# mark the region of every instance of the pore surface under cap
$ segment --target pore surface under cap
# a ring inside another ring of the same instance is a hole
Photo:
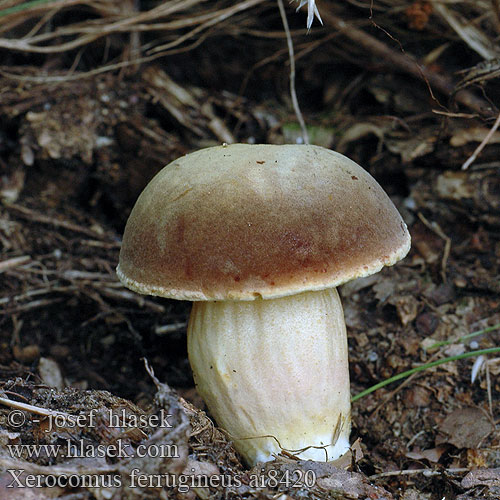
[[[136,292],[180,299],[199,300],[271,298],[337,286],[352,279],[377,272],[385,265],[391,265],[406,255],[411,244],[407,228],[390,199],[374,179],[358,165],[341,154],[317,146],[295,145],[253,145],[236,144],[203,149],[175,160],[158,173],[141,194],[127,222],[117,272],[122,282]]]

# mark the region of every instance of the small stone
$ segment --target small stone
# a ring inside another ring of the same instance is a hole
[[[12,349],[14,358],[18,361],[24,363],[30,363],[36,360],[40,355],[40,351],[37,345],[32,344],[21,348],[15,344]]]
[[[435,314],[428,312],[424,312],[418,316],[416,322],[417,330],[421,333],[425,335],[431,335],[435,331],[439,324],[439,319]]]
[[[61,390],[64,388],[64,383],[62,374],[59,366],[56,361],[49,358],[42,357],[39,362],[38,371],[40,376],[42,380],[48,387],[52,387]]]

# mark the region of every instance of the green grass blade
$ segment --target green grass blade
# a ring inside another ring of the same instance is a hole
[[[471,333],[459,338],[443,341],[437,342],[428,347],[425,348],[425,350],[430,350],[455,343],[462,343],[467,340],[482,334],[488,333],[496,330],[500,328],[500,323]]]
[[[29,8],[51,2],[52,0],[32,0],[1,10],[0,11],[0,17],[3,17],[7,15],[28,10]]]
[[[445,358],[428,363],[398,374],[390,378],[376,384],[352,397],[351,400],[353,402],[391,383],[409,376],[413,374],[439,365],[458,360],[493,353],[500,353],[500,347],[496,347],[492,348],[484,349],[469,352],[458,355]]]

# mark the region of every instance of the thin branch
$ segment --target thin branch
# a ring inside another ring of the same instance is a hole
[[[438,13],[467,45],[484,59],[489,60],[496,58],[499,54],[498,48],[491,44],[487,37],[469,21],[461,19],[446,6],[439,2],[433,1],[432,3],[434,11]]]
[[[14,257],[6,260],[0,261],[0,273],[1,273],[9,269],[11,269],[24,264],[30,261],[31,257],[28,255],[23,255],[25,256]]]
[[[72,422],[77,423],[77,416],[68,413],[32,405],[16,401],[6,398],[0,397],[0,404],[16,409],[36,414],[45,417],[60,417],[64,418],[68,422]]]
[[[7,208],[20,216],[41,223],[63,228],[75,232],[98,239],[112,239],[104,235],[102,235],[93,230],[75,224],[69,221],[56,219],[34,211],[20,205],[10,204]]]
[[[296,78],[295,61],[293,43],[290,32],[285,10],[283,0],[277,0],[283,25],[287,37],[287,41],[290,64],[290,93],[295,113],[299,122],[301,128],[303,141],[305,144],[309,144],[309,137],[303,116],[301,112],[296,93],[295,82]]]
[[[462,165],[461,170],[467,170],[471,164],[475,161],[481,152],[491,139],[493,135],[496,131],[500,125],[500,113],[499,113],[495,122],[493,126],[483,140],[476,149],[466,162]]]
[[[445,474],[458,474],[468,472],[470,472],[471,468],[453,468],[441,470],[435,470],[428,468],[422,469],[407,469],[403,470],[389,471],[373,475],[368,477],[369,480],[373,480],[386,477],[395,477],[405,475],[411,475],[422,474],[427,477]]]
[[[422,65],[407,53],[402,54],[392,49],[376,38],[346,22],[332,13],[330,4],[325,2],[317,3],[325,24],[333,27],[358,46],[375,55],[385,66],[390,66],[395,70],[402,71],[420,80],[423,78],[427,83],[446,95],[451,95],[455,90],[455,83],[449,78],[433,71],[428,67]],[[489,116],[493,114],[492,107],[488,102],[467,91],[463,90],[457,93],[455,97],[458,102],[472,110],[484,116]]]

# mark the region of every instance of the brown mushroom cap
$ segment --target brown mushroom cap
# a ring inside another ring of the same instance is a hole
[[[349,280],[378,272],[385,265],[391,265],[405,256],[410,246],[410,238],[405,224],[392,202],[375,180],[357,164],[340,154],[318,146],[298,145],[255,145],[235,144],[204,149],[175,160],[160,171],[140,195],[126,224],[117,272],[121,281],[129,288],[140,293],[187,300],[250,300],[257,297],[272,298],[337,286]]]

